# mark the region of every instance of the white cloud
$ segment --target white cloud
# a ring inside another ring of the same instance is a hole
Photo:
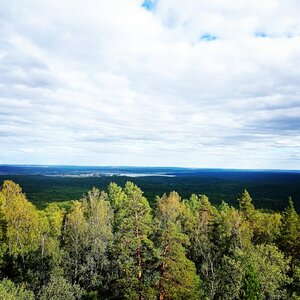
[[[299,2],[290,0],[241,1],[235,2],[227,0],[193,1],[158,0],[153,11],[148,11],[141,7],[142,1],[122,0],[99,1],[94,0],[82,1],[9,1],[0,0],[0,163],[16,163],[118,165],[162,165],[208,167],[261,168],[300,169],[300,83],[300,39]],[[200,39],[205,35],[215,36],[216,40]]]

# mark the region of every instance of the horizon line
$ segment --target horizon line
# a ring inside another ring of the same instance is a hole
[[[124,165],[83,165],[61,164],[20,164],[0,163],[0,167],[4,166],[21,167],[77,167],[84,168],[84,167],[109,168],[155,168],[175,169],[190,170],[226,170],[237,171],[241,170],[246,171],[274,171],[295,172],[300,172],[300,169],[291,169],[269,168],[233,168],[227,167],[229,168],[219,167],[193,167],[171,166],[150,166],[144,165],[146,166]]]

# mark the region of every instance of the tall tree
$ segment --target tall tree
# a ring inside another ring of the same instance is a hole
[[[44,225],[40,213],[33,204],[28,201],[22,191],[19,185],[11,181],[5,181],[2,187],[2,199],[4,195],[3,209],[5,225],[5,230],[7,246],[5,270],[6,274],[14,278],[16,282],[26,282],[35,292],[39,289],[44,277],[46,276],[45,268],[40,269],[39,253],[44,229]]]
[[[6,229],[7,224],[5,218],[5,214],[4,209],[6,200],[1,190],[0,191],[0,268],[4,262],[3,261],[4,254],[6,253],[7,249]]]
[[[255,208],[252,202],[252,199],[250,195],[246,189],[244,191],[238,198],[239,207],[241,211],[244,215],[247,220],[252,220],[253,215],[255,210]]]
[[[291,255],[295,261],[295,259],[300,260],[300,223],[299,216],[294,207],[294,205],[291,196],[289,199],[288,206],[283,213],[281,230],[279,242],[282,250],[289,255]]]
[[[39,245],[38,249],[30,254],[28,263],[30,264],[29,272],[27,273],[27,277],[30,278],[32,288],[37,294],[41,288],[49,279],[51,274],[61,267],[62,258],[63,254],[60,248],[60,241],[62,228],[63,214],[62,210],[55,204],[50,204],[43,211],[38,211],[39,219]]]
[[[110,278],[110,263],[108,258],[110,249],[113,239],[113,211],[112,209],[106,193],[102,192],[95,188],[94,188],[84,197],[83,201],[85,208],[85,212],[87,225],[87,229],[86,233],[87,237],[87,246],[83,260],[82,274],[80,278],[80,283],[86,290],[94,290],[100,293],[107,291]]]
[[[215,232],[217,213],[216,209],[211,204],[207,196],[201,194],[198,198],[198,205],[195,196],[192,206],[192,220],[190,229],[188,232],[191,244],[189,247],[189,256],[196,265],[197,273],[200,275],[203,282],[203,287],[207,296],[212,299],[217,289],[217,282],[216,275],[217,263],[219,256],[216,250],[215,243]]]
[[[64,263],[66,273],[69,279],[72,284],[78,284],[87,291],[95,291],[100,294],[104,293],[108,288],[110,264],[108,259],[109,251],[113,238],[112,228],[113,214],[107,195],[94,187],[82,200],[73,202],[70,212],[66,217],[64,229],[64,248],[66,252]]]
[[[22,191],[19,185],[11,181],[5,181],[2,188],[2,193],[4,197],[4,202],[3,207],[6,225],[6,232],[8,243],[8,248],[9,254],[15,257],[20,256],[24,262],[27,254],[38,249],[40,240],[39,215],[33,204],[28,201]]]
[[[159,299],[198,299],[200,295],[200,282],[196,272],[195,264],[187,258],[185,246],[188,246],[189,242],[188,236],[183,233],[181,221],[182,215],[184,208],[179,196],[176,192],[172,192],[169,196],[164,195],[164,196],[158,199],[156,213],[158,221],[158,246],[160,250],[160,261],[159,270],[160,274],[158,286],[159,288]]]
[[[113,182],[109,184],[108,189],[109,200],[114,211],[116,212],[120,209],[121,209],[124,203],[126,203],[127,199],[127,196],[125,192],[122,187],[117,185],[117,184]]]
[[[67,215],[64,226],[63,241],[64,248],[65,252],[64,263],[65,272],[67,276],[72,284],[78,284],[80,278],[81,272],[81,266],[82,258],[85,254],[85,250],[87,246],[88,239],[87,234],[87,229],[88,225],[85,216],[85,209],[83,203],[78,201],[73,201],[70,211]]]
[[[150,237],[153,231],[151,209],[147,200],[143,195],[142,191],[135,185],[131,182],[127,182],[124,189],[124,193],[116,186],[113,187],[114,191],[118,190],[117,197],[121,195],[122,205],[117,205],[117,200],[113,205],[115,208],[115,219],[118,225],[115,232],[114,253],[116,265],[118,271],[116,283],[119,293],[119,297],[131,299],[148,299],[153,296],[153,280],[152,275],[149,269],[152,263],[154,247]],[[116,196],[111,194],[112,186],[110,192],[110,198],[117,199]]]

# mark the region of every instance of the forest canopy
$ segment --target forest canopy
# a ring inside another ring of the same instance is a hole
[[[281,212],[264,211],[256,209],[249,193],[245,190],[238,196],[236,208],[223,201],[219,207],[213,206],[207,196],[192,194],[189,199],[182,199],[176,191],[156,197],[154,205],[150,206],[141,189],[131,182],[127,182],[123,187],[111,182],[105,192],[94,187],[79,200],[72,202],[66,209],[53,202],[42,210],[38,209],[27,199],[20,186],[12,181],[5,180],[0,191],[0,299],[58,299],[222,299],[300,299],[300,220],[291,198],[285,210]]]

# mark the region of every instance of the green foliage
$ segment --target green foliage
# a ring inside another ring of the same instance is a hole
[[[3,261],[3,257],[7,250],[7,248],[6,229],[7,225],[5,217],[5,213],[4,209],[6,200],[4,195],[1,190],[0,193],[0,266],[2,265]]]
[[[241,255],[241,260],[245,263],[246,269],[246,275],[248,270],[249,266],[252,271],[254,276],[256,274],[260,287],[260,292],[263,296],[264,299],[283,299],[287,298],[287,292],[285,288],[287,284],[291,282],[291,280],[288,276],[289,267],[290,259],[286,259],[281,251],[279,251],[277,247],[273,245],[257,245],[251,247],[248,251]]]
[[[108,251],[113,239],[112,227],[113,217],[113,213],[107,195],[94,188],[83,198],[81,202],[77,201],[73,201],[70,211],[66,216],[63,236],[64,252],[65,254],[63,264],[66,275],[73,284],[79,284],[89,290],[97,289],[100,291],[107,289],[107,284],[110,265],[108,258]]]
[[[268,213],[264,212],[256,211],[253,215],[252,221],[253,221],[252,225],[254,237],[253,235],[253,242],[256,244],[267,243],[271,243],[278,239],[279,235],[280,237],[280,233],[282,222],[282,218],[281,214],[277,213]]]
[[[139,188],[131,182],[127,182],[123,191],[115,185],[110,185],[109,194],[115,208],[115,218],[116,222],[115,226],[114,255],[117,274],[116,286],[119,286],[120,297],[130,299],[136,299],[149,298],[153,293],[153,279],[154,275],[149,272],[149,268],[153,262],[154,246],[150,238],[153,231],[153,225],[151,213],[151,209],[148,202]]]
[[[261,292],[261,286],[256,272],[252,266],[249,266],[247,270],[246,271],[244,280],[242,288],[240,294],[240,298],[243,300],[258,300],[263,299],[263,296]]]
[[[283,214],[281,230],[280,241],[279,241],[281,248],[284,252],[298,260],[300,259],[300,224],[299,217],[294,207],[293,202],[290,196],[288,206]]]
[[[85,254],[85,249],[87,242],[87,228],[88,226],[84,216],[85,212],[83,203],[75,200],[72,204],[71,209],[69,213],[66,217],[64,228],[63,240],[65,253],[64,260],[65,271],[70,281],[75,284],[79,281],[82,256]]]
[[[95,188],[94,188],[84,197],[83,201],[85,208],[85,218],[87,223],[86,236],[86,246],[84,252],[82,271],[82,275],[80,277],[80,284],[86,287],[87,290],[92,290],[96,289],[100,293],[108,289],[108,283],[110,271],[110,262],[108,258],[109,253],[113,240],[113,225],[114,215],[106,193],[102,192]]]
[[[237,193],[245,188],[252,193],[254,205],[258,208],[269,209],[277,211],[283,210],[286,205],[286,200],[289,195],[293,195],[295,202],[295,208],[300,211],[300,174],[294,173],[260,172],[221,171],[204,170],[191,174],[185,174],[172,177],[142,177],[130,178],[134,183],[142,189],[151,206],[154,205],[155,196],[165,194],[175,189],[183,199],[188,199],[191,194],[204,194],[208,196],[211,202],[215,205],[220,205],[223,198],[229,205],[236,205],[236,199]],[[111,181],[115,182],[120,186],[124,186],[129,177],[121,176],[84,177],[80,178],[74,177],[64,177],[33,175],[0,175],[0,186],[4,180],[10,179],[20,184],[30,201],[36,205],[39,209],[43,209],[48,203],[53,202],[62,203],[62,208],[68,209],[70,200],[80,199],[85,193],[95,187],[101,190],[106,190]]]
[[[199,204],[190,217],[192,226],[189,231],[190,242],[189,251],[189,255],[191,259],[195,264],[197,272],[200,276],[203,282],[203,286],[206,296],[210,298],[213,298],[216,292],[216,285],[215,283],[217,275],[215,271],[219,257],[214,244],[216,220],[218,213],[214,207],[212,206],[207,197],[203,195],[199,197]]]
[[[228,205],[223,205],[220,210],[218,218],[216,222],[218,234],[218,248],[222,248],[226,252],[235,251],[235,249],[243,249],[247,248],[251,244],[251,240],[253,235],[253,231],[249,222],[249,221],[244,220],[242,212],[232,207],[226,206]]]
[[[157,215],[159,227],[159,242],[160,260],[159,271],[160,275],[159,282],[159,295],[160,299],[198,299],[200,295],[200,283],[199,278],[196,273],[196,269],[194,263],[187,258],[185,246],[189,244],[188,236],[182,232],[181,219],[184,207],[180,200],[179,196],[176,192],[172,192],[168,197],[165,195],[157,201]]]
[[[81,299],[81,292],[79,286],[73,285],[67,282],[65,278],[61,276],[51,276],[49,282],[45,285],[41,291],[39,299],[42,300],[72,300]]]
[[[5,181],[2,188],[2,193],[4,197],[4,211],[6,226],[6,234],[9,254],[16,257],[20,255],[24,260],[24,256],[30,252],[38,249],[39,245],[41,232],[40,229],[39,215],[33,204],[28,201],[18,185],[10,181]]]
[[[300,266],[295,266],[293,276],[293,283],[292,281],[293,293],[294,297],[296,297],[300,298]]]
[[[11,181],[5,181],[0,191],[0,275],[2,279],[0,283],[0,299],[52,299],[95,299],[222,299],[226,300],[251,299],[255,300],[270,299],[300,299],[300,221],[291,198],[284,213],[256,210],[248,192],[244,191],[239,198],[239,210],[224,202],[217,208],[212,204],[207,196],[193,194],[189,200],[181,201],[180,195],[175,192],[158,197],[153,211],[141,189],[131,182],[127,182],[123,188],[112,182],[105,193],[94,187],[79,200],[70,202],[69,206],[64,208],[54,203],[48,205],[42,210],[38,210],[24,195],[20,186]]]
[[[7,300],[34,300],[34,296],[32,292],[28,290],[25,289],[24,286],[19,286],[15,285],[12,281],[5,279],[1,281],[0,282],[0,299]]]
[[[239,207],[244,216],[247,220],[251,220],[253,216],[255,210],[254,206],[252,202],[252,199],[250,195],[247,190],[244,190],[244,191],[238,198]]]

